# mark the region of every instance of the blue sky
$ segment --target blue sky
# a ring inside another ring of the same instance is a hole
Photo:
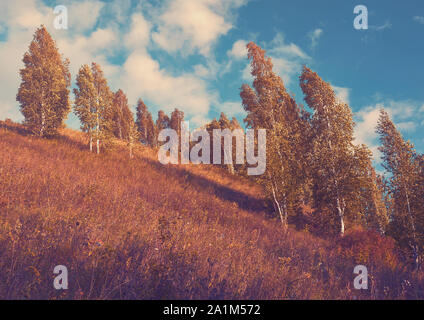
[[[226,0],[108,1],[62,1],[21,0],[16,3],[3,1],[0,5],[0,57],[2,64],[0,98],[0,118],[22,119],[15,98],[19,82],[18,71],[22,66],[21,59],[37,27],[44,23],[57,41],[60,51],[71,60],[72,79],[81,65],[95,61],[103,66],[111,87],[115,91],[121,87],[127,94],[132,107],[141,96],[155,116],[160,108],[169,113],[175,106],[183,110],[193,125],[198,126],[219,115],[221,110],[241,121],[244,116],[239,95],[241,84],[251,82],[244,44],[253,40],[268,51],[274,62],[276,72],[281,75],[289,91],[293,92],[298,102],[303,104],[303,97],[298,85],[298,78],[302,65],[306,64],[333,85],[340,99],[349,103],[355,113],[357,142],[368,144],[375,154],[378,163],[377,138],[374,129],[380,107],[386,107],[403,134],[415,144],[419,152],[424,152],[424,80],[420,76],[424,70],[424,1],[410,0],[405,4],[398,1],[302,0],[290,1]],[[357,30],[353,28],[354,7],[361,4],[368,8],[369,30]],[[68,9],[69,29],[55,31],[53,9],[57,5],[65,5]],[[72,114],[66,123],[75,129],[79,126],[77,119]]]

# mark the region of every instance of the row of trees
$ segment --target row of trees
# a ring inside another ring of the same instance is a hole
[[[332,87],[311,70],[305,66],[300,77],[300,86],[304,94],[305,101],[311,111],[306,111],[304,107],[297,105],[293,97],[288,94],[281,78],[274,73],[271,60],[260,47],[251,42],[247,46],[253,79],[253,88],[246,84],[242,86],[240,95],[247,115],[245,120],[248,127],[257,129],[262,128],[267,129],[267,173],[258,178],[286,228],[289,216],[295,216],[306,204],[316,212],[312,215],[322,231],[343,234],[347,225],[360,225],[394,237],[403,248],[410,249],[417,267],[424,251],[424,157],[417,154],[412,144],[404,140],[386,112],[381,110],[377,131],[380,135],[384,167],[389,173],[389,179],[377,175],[372,165],[372,154],[367,146],[354,144],[354,123],[351,109],[347,104],[337,99]]]
[[[124,92],[120,89],[114,93],[109,86],[100,65],[95,62],[90,65],[82,65],[76,77],[76,87],[73,91],[75,97],[73,110],[80,120],[81,124],[81,130],[86,133],[89,141],[89,149],[100,153],[101,148],[106,148],[111,145],[115,138],[126,141],[129,147],[131,156],[133,147],[136,141],[152,147],[158,147],[158,134],[162,129],[171,128],[181,134],[181,124],[184,120],[184,112],[176,109],[168,116],[164,111],[160,110],[155,123],[151,114],[142,99],[138,100],[136,108],[136,121],[128,105],[128,100]],[[32,132],[42,137],[55,135],[71,110],[71,105],[69,97],[70,76],[69,69],[69,61],[62,58],[54,41],[44,26],[36,31],[28,52],[24,56],[25,67],[21,71],[22,81],[17,98],[21,105],[21,110],[25,118],[25,123]],[[205,127],[211,132],[214,128],[229,129],[241,128],[235,117],[230,121],[222,112],[219,122],[215,119]],[[234,172],[234,166],[228,165],[229,171]]]
[[[87,133],[90,152],[95,148],[97,153],[100,153],[101,147],[106,148],[112,144],[114,138],[128,142],[131,156],[134,143],[137,141],[153,147],[157,146],[157,137],[160,130],[166,128],[171,128],[181,132],[180,124],[184,119],[184,113],[177,109],[173,111],[170,118],[161,110],[158,114],[156,125],[147,107],[140,98],[137,104],[136,122],[129,107],[127,97],[121,89],[114,93],[109,86],[100,65],[96,63],[81,66],[76,79],[76,87],[73,91],[75,97],[73,110],[80,120],[82,132]],[[30,131],[41,137],[47,137],[56,135],[59,129],[64,126],[64,121],[71,110],[70,94],[71,76],[69,70],[69,60],[62,58],[54,41],[43,25],[36,32],[27,52],[24,56],[23,61],[25,66],[20,72],[22,80],[17,96],[21,111],[25,118],[24,123]]]
[[[300,84],[308,110],[297,103],[287,91],[281,78],[274,73],[272,61],[259,46],[251,42],[247,46],[254,86],[242,85],[240,94],[247,116],[244,121],[249,129],[267,129],[267,169],[265,174],[257,178],[285,228],[291,218],[295,217],[306,207],[312,208],[311,220],[320,232],[344,235],[346,226],[360,225],[394,237],[404,249],[410,250],[418,267],[424,251],[424,157],[416,153],[412,144],[404,140],[385,111],[381,111],[377,131],[380,135],[384,166],[389,174],[388,179],[378,175],[372,165],[372,154],[367,146],[354,144],[354,123],[351,109],[347,104],[337,99],[332,87],[306,66],[300,77]],[[181,134],[181,123],[184,119],[184,113],[176,108],[169,117],[163,111],[159,111],[156,123],[143,100],[139,98],[136,109],[136,121],[128,105],[127,98],[123,90],[112,93],[99,64],[81,66],[76,79],[74,111],[81,121],[81,128],[87,135],[91,152],[95,145],[97,154],[115,138],[127,141],[131,155],[136,140],[152,147],[158,147],[158,134],[162,129],[171,128]],[[20,72],[22,80],[17,97],[28,128],[40,136],[50,136],[56,133],[71,110],[69,60],[63,59],[47,30],[43,26],[36,31],[29,48],[23,59],[25,66]],[[232,130],[242,128],[234,117],[231,121],[222,113],[218,120],[214,119],[204,127],[212,135],[213,129]],[[226,168],[232,173],[239,171],[243,165],[226,164]]]

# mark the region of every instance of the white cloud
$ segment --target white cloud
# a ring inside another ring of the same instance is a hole
[[[413,20],[421,24],[424,24],[424,16],[415,16],[414,15]]]
[[[247,64],[243,70],[242,73],[242,79],[245,81],[249,81],[247,82],[253,81],[253,78],[251,74],[251,68],[250,64]]]
[[[33,39],[34,25],[36,26],[49,21],[53,21],[53,10],[41,5],[35,0],[26,0],[22,1],[0,1],[0,23],[7,26],[8,32],[7,42],[0,41],[0,60],[2,64],[2,69],[0,73],[0,108],[0,119],[9,117],[15,120],[22,120],[16,100],[16,96],[20,82],[19,71],[23,66],[22,59],[24,53],[28,48],[28,43]]]
[[[350,100],[349,97],[351,89],[346,87],[340,87],[332,85],[333,88],[335,92],[337,98],[341,101],[347,104],[350,104]]]
[[[422,104],[414,101],[400,101],[388,100],[383,102],[379,102],[373,105],[364,108],[355,114],[356,120],[355,133],[356,143],[363,143],[369,146],[374,155],[374,160],[377,162],[381,162],[380,155],[378,148],[379,142],[377,133],[375,132],[378,121],[380,109],[383,108],[387,111],[398,130],[404,133],[410,133],[414,131],[420,123],[423,116],[418,112]]]
[[[219,105],[219,109],[223,112],[229,117],[241,116],[245,116],[245,111],[241,103],[239,102],[226,102]]]
[[[318,44],[319,39],[322,35],[323,34],[323,30],[319,28],[317,28],[309,33],[308,36],[310,38],[311,42],[311,48],[314,49]]]
[[[69,28],[77,32],[83,32],[92,29],[95,25],[98,20],[101,11],[104,6],[104,3],[97,1],[88,1],[84,2],[74,2],[65,5],[68,9],[68,14],[69,18],[68,20],[69,24]]]
[[[270,55],[279,56],[284,56],[301,59],[310,59],[310,57],[299,47],[296,44],[292,43],[286,43],[285,39],[282,33],[278,33],[271,42],[269,51]]]
[[[145,52],[135,52],[129,56],[124,65],[124,69],[123,76],[120,82],[126,90],[130,101],[135,101],[138,97],[142,97],[151,101],[157,106],[168,112],[173,110],[176,107],[182,109],[189,116],[201,116],[206,117],[212,102],[216,99],[212,94],[208,92],[204,81],[190,74],[185,74],[178,76],[172,76],[160,67],[159,63],[153,59]]]
[[[129,32],[124,37],[124,43],[128,49],[135,49],[144,48],[149,44],[150,38],[151,23],[144,18],[142,14],[138,13],[134,13],[131,18],[131,28]]]
[[[287,43],[284,37],[281,33],[277,33],[273,40],[263,46],[266,51],[266,55],[272,59],[273,67],[274,72],[280,76],[284,82],[286,86],[290,85],[294,79],[298,77],[302,69],[302,65],[311,60],[311,59],[300,47],[293,43]],[[242,40],[238,40],[233,46],[232,50],[227,53],[230,57],[241,57],[241,44],[246,41]],[[252,81],[250,62],[242,69],[242,79],[245,81]]]
[[[378,121],[379,115],[379,111],[382,106],[380,103],[376,105],[367,107],[360,111],[356,114],[357,122],[356,120],[355,133],[356,143],[360,144],[364,144],[368,146],[372,152],[375,161],[380,162],[381,153],[378,149],[379,142],[378,139],[378,134],[375,132]]]
[[[152,34],[153,40],[163,49],[169,52],[181,51],[185,55],[191,54],[197,52],[205,56],[209,56],[212,46],[219,37],[226,34],[233,26],[231,19],[231,10],[239,7],[243,5],[246,1],[234,0],[173,0],[168,2],[168,6],[163,11],[158,18],[158,31]]]
[[[239,39],[241,40],[237,40],[233,45],[232,49],[227,52],[227,55],[231,58],[233,58],[237,60],[246,59],[247,59],[247,50],[246,45],[247,47],[247,41],[243,40]]]
[[[70,37],[65,34],[52,31],[53,36],[55,36],[60,52],[66,57],[70,59],[70,70],[74,80],[81,65],[93,62],[100,64],[107,78],[112,78],[117,74],[119,67],[108,62],[107,55],[113,50],[114,46],[118,45],[120,40],[116,30],[110,28],[108,29],[97,29],[88,36],[81,35],[81,34]]]
[[[389,21],[386,21],[383,25],[377,26],[370,26],[368,27],[372,30],[378,31],[382,31],[388,29],[389,29],[393,26],[392,25]]]
[[[293,43],[286,43],[284,36],[280,33],[278,33],[271,42],[266,48],[268,48],[268,53],[271,58],[274,65],[274,70],[277,74],[281,76],[283,80],[286,85],[290,85],[294,78],[298,77],[301,71],[302,65],[311,59],[300,47]]]
[[[208,113],[212,105],[219,105],[219,94],[215,91],[209,90],[207,80],[215,78],[222,67],[210,54],[205,63],[194,66],[192,72],[184,71],[177,74],[169,72],[146,51],[151,43],[151,36],[155,26],[155,21],[147,18],[138,10],[127,16],[126,21],[131,21],[128,32],[124,33],[113,19],[107,28],[98,28],[98,23],[101,18],[100,12],[109,12],[118,2],[106,3],[84,1],[80,2],[65,1],[64,4],[68,6],[70,28],[66,30],[54,30],[52,26],[54,18],[53,9],[36,0],[25,0],[19,3],[13,2],[7,5],[0,3],[0,24],[8,26],[7,42],[0,42],[0,58],[3,64],[0,76],[0,118],[10,117],[16,120],[22,120],[17,103],[15,100],[20,81],[19,69],[23,67],[22,56],[27,50],[35,30],[40,24],[44,24],[57,42],[60,52],[71,61],[70,69],[74,80],[81,65],[96,62],[101,64],[112,90],[122,89],[127,93],[131,106],[141,97],[150,102],[153,112],[162,109],[170,113],[175,107],[182,109],[194,124],[202,124],[209,120]],[[226,19],[230,19],[229,10],[245,3],[240,1],[214,3],[206,0],[199,4],[192,4],[182,1],[193,10],[199,8],[212,11],[206,12],[204,18],[213,13],[216,20],[211,20],[222,27],[227,24]],[[184,37],[193,37],[185,39],[195,47],[206,45],[210,48],[225,28],[217,28],[211,30],[193,30],[193,35],[185,28],[180,35]],[[126,50],[128,54],[126,61],[119,65],[111,63],[109,58],[121,50]],[[195,14],[190,14],[192,22],[182,21],[194,27],[203,27],[202,23],[198,21]],[[171,15],[183,14],[179,10],[175,11],[175,3],[183,3],[174,0],[166,11]],[[120,16],[121,22],[125,20]],[[120,15],[124,15],[124,9]]]

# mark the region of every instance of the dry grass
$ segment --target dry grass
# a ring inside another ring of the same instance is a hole
[[[82,133],[65,129],[57,139],[45,140],[27,135],[21,126],[2,122],[0,128],[0,298],[7,299],[302,299],[413,298],[423,297],[422,275],[409,272],[400,262],[394,243],[375,234],[357,230],[340,239],[330,241],[317,238],[307,233],[290,230],[284,235],[277,220],[269,217],[258,187],[242,178],[230,176],[218,168],[195,166],[161,166],[152,150],[139,146],[135,152],[135,158],[130,160],[124,146],[116,146],[114,150],[97,156],[88,152]],[[370,272],[370,290],[359,292],[353,288],[353,267],[358,264],[366,264]],[[69,290],[60,291],[53,289],[53,267],[60,264],[67,266],[69,271]]]

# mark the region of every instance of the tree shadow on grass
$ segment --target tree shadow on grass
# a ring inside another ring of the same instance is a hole
[[[191,172],[184,168],[180,168],[170,165],[164,165],[159,162],[144,158],[141,160],[147,162],[158,171],[166,171],[166,175],[181,179],[184,179],[193,186],[198,187],[203,189],[208,188],[212,188],[215,196],[223,200],[236,203],[238,207],[246,211],[257,213],[265,213],[266,215],[271,216],[272,212],[264,199],[254,197],[240,191],[238,191]]]

